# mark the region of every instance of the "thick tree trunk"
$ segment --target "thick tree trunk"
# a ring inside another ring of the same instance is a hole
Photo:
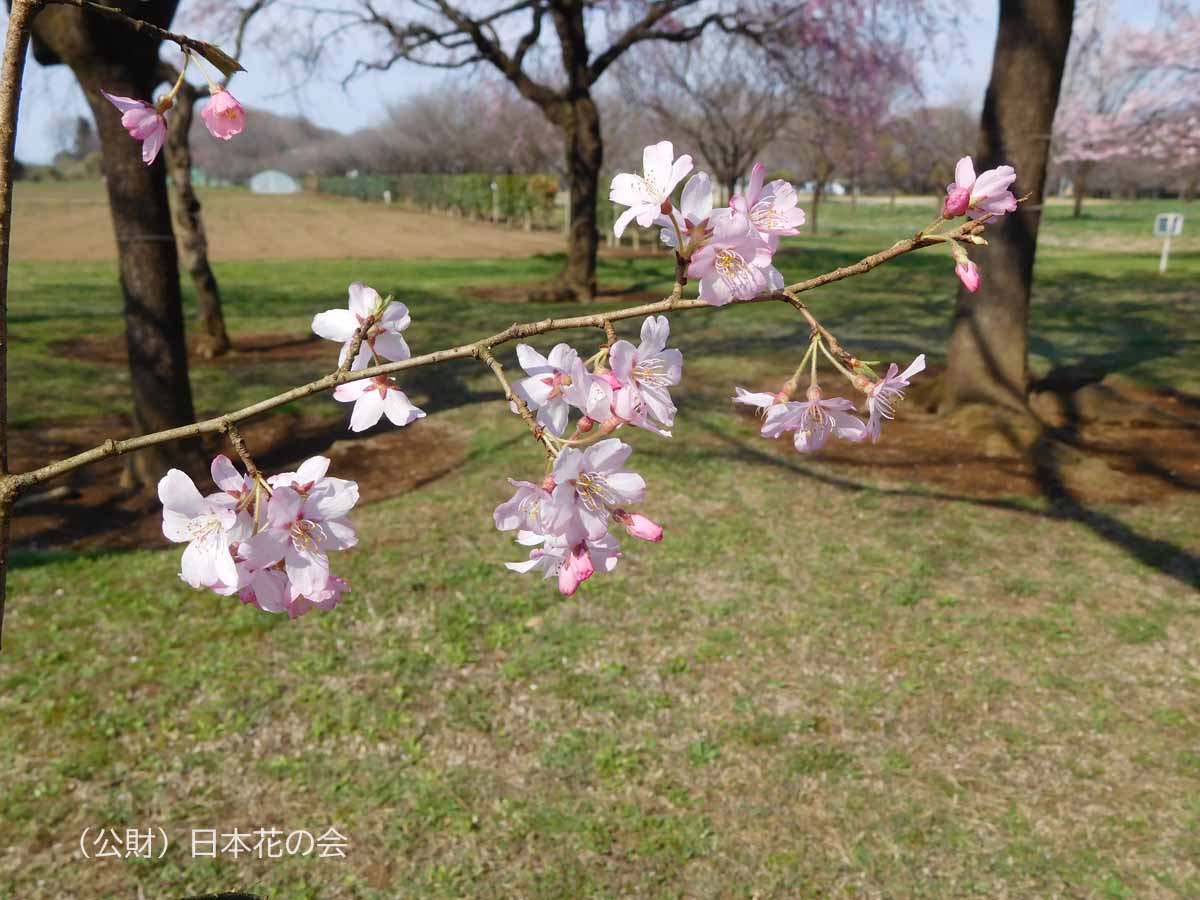
[[[817,180],[814,184],[811,209],[811,215],[809,219],[811,227],[811,233],[816,236],[819,232],[819,214],[820,204],[823,193],[823,181]]]
[[[570,192],[570,220],[566,263],[560,277],[564,298],[592,302],[596,293],[596,262],[599,239],[597,227],[597,209],[600,173],[603,160],[603,149],[598,108],[590,96],[584,95],[573,100],[566,107],[563,124],[566,148],[566,167]]]
[[[1083,202],[1086,194],[1087,182],[1092,167],[1092,163],[1082,163],[1077,166],[1076,175],[1073,186],[1073,218],[1081,218],[1083,207]]]
[[[193,282],[203,336],[198,343],[198,353],[207,359],[225,354],[231,346],[225,323],[217,280],[209,262],[206,233],[201,213],[201,206],[191,180],[192,161],[189,138],[196,100],[195,90],[186,85],[179,93],[169,118],[168,136],[165,149],[168,169],[171,178],[172,212],[179,250]],[[177,76],[178,72],[162,71],[160,75]]]
[[[1071,31],[1074,0],[1001,0],[999,29],[991,78],[985,101],[975,165],[978,173],[1004,163],[1014,165],[1018,177],[1013,189],[1017,196],[1030,195],[1018,210],[987,226],[988,247],[972,248],[972,256],[982,271],[982,285],[975,295],[959,288],[949,352],[949,367],[945,381],[944,408],[948,410],[972,402],[1020,408],[1027,406],[1027,319],[1051,130]]]
[[[103,89],[117,95],[148,99],[157,83],[158,42],[121,25],[75,8],[55,6],[41,12],[33,25],[41,61],[66,62],[74,72],[94,114],[102,147],[111,214],[116,235],[134,413],[137,426],[144,434],[194,422],[187,359],[177,257],[161,155],[150,167],[141,162],[141,143],[132,139],[121,125],[121,114],[98,93]],[[194,441],[161,445],[138,452],[131,460],[131,473],[139,483],[155,483],[170,466],[197,470],[200,450]],[[160,26],[169,25],[176,4],[170,0],[122,5]]]

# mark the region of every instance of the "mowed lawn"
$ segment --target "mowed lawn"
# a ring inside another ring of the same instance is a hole
[[[729,401],[733,384],[770,391],[788,376],[803,353],[808,331],[785,307],[679,313],[671,324],[686,363],[674,438],[627,434],[649,487],[645,509],[668,530],[658,547],[625,539],[621,566],[565,602],[549,583],[505,571],[521,550],[491,526],[491,509],[511,492],[505,479],[540,475],[541,458],[479,364],[457,364],[406,380],[429,417],[408,427],[435,429],[454,472],[353,514],[362,543],[335,563],[355,588],[337,610],[291,622],[182,585],[177,550],[19,552],[13,561],[0,678],[0,897],[168,897],[241,888],[274,898],[511,897],[1194,897],[1200,890],[1200,498],[1184,490],[1155,504],[1070,509],[1021,496],[973,497],[800,456],[763,439]],[[1094,203],[1080,222],[1059,204],[1048,207],[1032,322],[1033,367],[1095,363],[1143,385],[1200,396],[1200,241],[1185,238],[1161,279],[1150,221],[1176,203]],[[558,258],[512,260],[217,262],[231,325],[237,335],[303,335],[314,312],[343,304],[346,284],[360,278],[410,305],[414,353],[580,307],[495,301],[487,291],[545,280]],[[11,298],[13,419],[21,429],[126,415],[128,376],[118,365],[72,360],[72,345],[121,340],[120,299],[111,263],[17,263]],[[955,284],[949,254],[936,248],[810,295],[813,310],[860,356],[906,363],[917,351],[943,362]],[[822,209],[823,235],[795,240],[780,264],[790,282],[852,260],[925,225],[933,205],[837,204]],[[349,840],[345,858],[192,858],[191,829],[323,831],[332,826]],[[259,398],[329,368],[310,358],[194,368],[197,407],[210,414]],[[83,860],[79,835],[96,827],[164,829],[172,843],[162,859]],[[666,290],[666,257],[605,257],[601,282],[638,292]],[[590,354],[599,333],[561,335]],[[329,413],[343,409],[326,396],[303,405]],[[377,454],[384,471],[408,461]]]

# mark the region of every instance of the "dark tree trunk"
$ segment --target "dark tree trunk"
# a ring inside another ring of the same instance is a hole
[[[972,256],[982,271],[982,285],[975,295],[959,288],[949,352],[949,367],[945,382],[945,409],[951,409],[972,402],[1021,408],[1027,405],[1027,320],[1051,131],[1072,25],[1075,0],[1001,0],[999,29],[991,78],[985,101],[975,165],[978,173],[1004,163],[1014,165],[1018,177],[1013,189],[1017,195],[1031,194],[1018,210],[987,226],[988,247],[972,248]]]
[[[39,61],[64,62],[71,67],[93,111],[102,147],[111,212],[117,243],[135,421],[143,434],[194,422],[185,339],[177,257],[161,155],[150,167],[141,162],[141,145],[122,128],[120,114],[98,92],[148,99],[157,83],[158,42],[119,24],[75,8],[54,5],[40,13],[34,24]],[[193,441],[149,447],[132,457],[131,474],[140,483],[155,483],[170,466],[196,470],[199,462],[199,446]],[[122,8],[163,27],[169,25],[176,5],[172,0],[156,0],[146,3],[123,2]]]
[[[566,165],[570,195],[570,220],[566,263],[560,277],[563,293],[568,298],[591,303],[596,293],[596,259],[600,236],[597,227],[597,208],[603,152],[599,113],[595,103],[589,95],[583,95],[566,104],[563,116],[566,150]]]
[[[1073,218],[1081,218],[1084,200],[1086,192],[1087,181],[1093,164],[1085,162],[1078,165],[1076,171],[1076,176],[1073,186]]]
[[[819,233],[819,212],[821,200],[824,192],[824,182],[819,177],[814,183],[810,218],[811,232],[814,236]]]
[[[217,280],[209,262],[206,233],[201,213],[201,205],[191,181],[192,160],[189,137],[197,97],[194,89],[186,84],[178,95],[170,115],[166,148],[166,160],[171,180],[172,212],[179,250],[193,282],[203,336],[197,343],[198,354],[208,359],[225,354],[231,346],[225,323]],[[159,74],[173,82],[179,73],[166,66]]]

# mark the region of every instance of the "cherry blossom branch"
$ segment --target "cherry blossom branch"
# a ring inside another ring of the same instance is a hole
[[[394,362],[380,364],[351,372],[338,370],[321,378],[221,416],[180,427],[121,440],[110,439],[93,448],[27,472],[0,478],[0,490],[21,491],[97,461],[159,444],[226,431],[229,425],[247,420],[284,405],[329,390],[347,382],[376,377],[460,359],[478,358],[485,362],[495,348],[507,343],[561,330],[595,328],[604,329],[613,322],[684,310],[714,308],[705,299],[678,299],[675,291],[662,300],[602,313],[516,323],[495,334],[476,341]],[[982,221],[969,221],[940,236],[916,235],[851,264],[746,300],[733,299],[727,306],[741,306],[764,302],[787,302],[827,341],[832,351],[852,360],[799,298],[800,294],[871,270],[895,258],[946,240],[976,233],[983,228]]]
[[[223,430],[230,441],[235,451],[245,466],[247,476],[256,482],[261,479],[259,472],[240,432],[232,422],[226,422]]]
[[[129,15],[120,9],[89,0],[38,0],[38,5],[45,4],[66,5],[93,12],[122,23],[136,31],[150,35],[162,41],[173,42],[186,52],[190,49],[202,56],[216,67],[228,78],[238,71],[245,71],[240,63],[213,44],[169,31],[144,20]]]
[[[475,355],[491,369],[501,386],[506,400],[514,406],[519,414],[529,427],[535,440],[546,443],[547,453],[552,452],[545,430],[537,420],[535,415],[529,408],[524,399],[515,394],[501,364],[494,356],[487,347],[480,347]]]
[[[4,46],[3,62],[0,71],[0,635],[2,631],[6,594],[6,581],[11,513],[19,488],[9,477],[8,450],[7,350],[8,346],[7,311],[8,277],[12,224],[13,173],[19,102],[31,21],[42,5],[34,0],[12,0]]]

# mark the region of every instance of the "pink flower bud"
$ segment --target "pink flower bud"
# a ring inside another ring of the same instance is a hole
[[[969,292],[973,293],[977,291],[980,284],[981,278],[978,267],[971,260],[967,260],[959,263],[955,266],[955,271],[963,285]]]
[[[558,580],[560,592],[565,596],[572,596],[576,591],[581,583],[587,580],[594,572],[594,567],[585,543],[580,543],[573,548],[571,553],[561,566]]]
[[[596,421],[585,415],[580,418],[577,425],[577,429],[579,433],[584,434],[590,432]]]
[[[212,136],[226,141],[243,131],[245,118],[244,110],[240,103],[226,90],[220,90],[213,93],[209,102],[201,112],[201,118]]]
[[[619,509],[614,511],[614,518],[623,525],[631,536],[644,540],[657,543],[662,541],[663,535],[663,527],[645,516],[638,513],[630,513]]]
[[[948,191],[941,213],[943,218],[950,219],[964,214],[969,207],[971,192],[969,188],[957,186],[951,186]]]

